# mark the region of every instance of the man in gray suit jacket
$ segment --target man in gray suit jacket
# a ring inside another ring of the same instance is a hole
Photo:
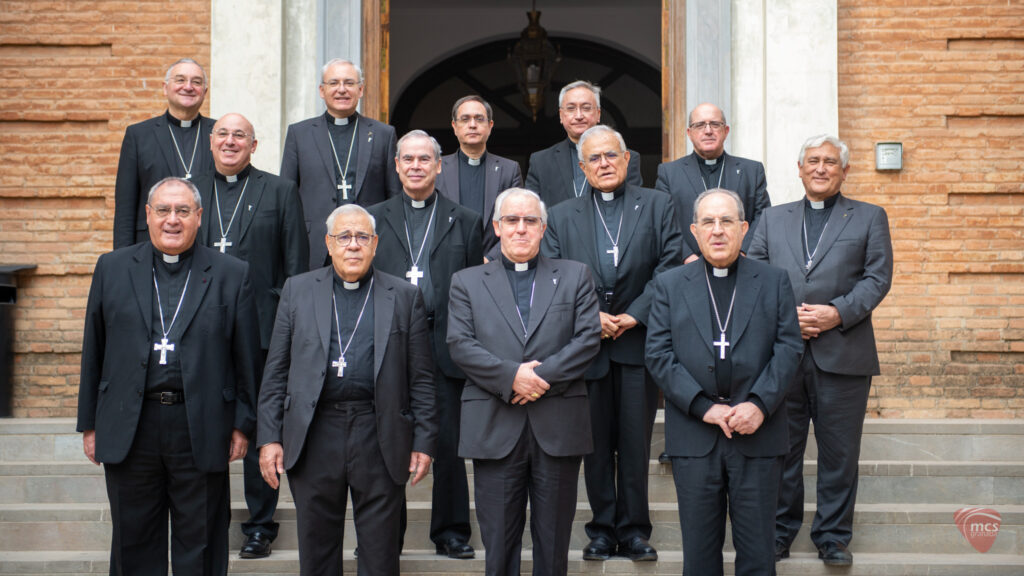
[[[736,552],[735,573],[740,576],[773,574],[774,511],[782,460],[788,449],[785,395],[795,373],[802,348],[790,283],[785,271],[739,256],[741,243],[747,229],[740,197],[732,191],[713,189],[698,196],[697,216],[689,228],[701,245],[703,259],[655,277],[646,351],[647,366],[666,397],[666,449],[671,459],[678,498],[683,545],[684,574],[721,576],[726,514],[730,515]]]
[[[363,74],[360,68],[349,60],[333,59],[323,66],[319,93],[328,108],[324,114],[290,125],[287,131],[282,157],[280,176],[297,183],[304,210],[309,242],[310,269],[321,267],[327,262],[327,251],[322,240],[327,232],[324,226],[324,217],[338,206],[351,202],[367,208],[401,192],[401,186],[393,165],[396,141],[395,128],[359,114],[356,109],[363,94]]]
[[[460,146],[457,152],[442,157],[442,171],[437,181],[437,189],[442,195],[480,215],[482,223],[483,254],[490,259],[497,258],[500,252],[498,239],[493,230],[491,219],[495,199],[502,190],[523,185],[521,171],[518,162],[487,152],[486,145],[494,124],[492,106],[478,95],[468,95],[457,100],[452,109],[452,126]]]
[[[258,430],[261,469],[264,479],[276,489],[280,475],[287,469],[297,514],[300,568],[303,575],[333,575],[342,574],[342,541],[348,490],[352,489],[354,520],[360,539],[360,574],[399,575],[399,522],[405,482],[418,483],[429,470],[437,434],[432,361],[422,296],[411,283],[371,268],[377,242],[373,218],[358,204],[336,208],[328,218],[326,239],[333,265],[290,278],[283,288],[260,395]]]
[[[776,559],[785,558],[802,522],[804,496],[802,467],[809,422],[813,420],[818,447],[817,504],[810,535],[826,565],[851,565],[852,555],[847,548],[851,539],[861,434],[872,375],[881,373],[870,316],[890,289],[893,269],[892,248],[886,212],[881,207],[847,198],[839,192],[848,172],[849,148],[839,138],[823,135],[807,139],[800,151],[797,164],[806,195],[804,199],[768,209],[758,224],[748,255],[787,270],[792,283],[805,352],[787,400],[790,423],[790,450],[786,459],[780,491],[776,525]]]
[[[521,545],[527,498],[530,502],[534,575],[565,575],[568,567],[568,549],[576,503],[577,483],[582,455],[593,449],[584,371],[599,348],[600,323],[594,287],[586,266],[572,261],[545,258],[538,253],[547,218],[544,206],[535,193],[514,187],[498,196],[493,223],[501,242],[501,256],[497,260],[456,273],[452,280],[448,338],[452,358],[468,377],[462,397],[460,456],[474,459],[477,516],[486,553],[486,574],[508,576],[520,574]]]
[[[757,221],[763,210],[771,204],[766,189],[765,169],[761,162],[730,155],[723,150],[729,130],[724,114],[717,106],[704,102],[690,112],[687,133],[694,147],[693,153],[658,166],[656,188],[671,194],[675,203],[676,215],[681,229],[686,231],[693,220],[693,204],[700,193],[709,189],[720,188],[735,191],[742,199],[745,216],[751,230],[756,230]],[[700,256],[700,247],[692,234],[684,234],[684,257],[688,263]],[[748,233],[742,242],[742,251],[747,252],[753,235]]]

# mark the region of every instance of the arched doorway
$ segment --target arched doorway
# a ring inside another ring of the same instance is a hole
[[[492,104],[495,124],[487,149],[520,162],[525,176],[529,153],[548,147],[567,136],[558,121],[557,96],[562,86],[577,79],[586,79],[602,87],[602,122],[621,131],[629,147],[641,153],[644,182],[650,186],[654,184],[657,166],[662,157],[661,71],[638,58],[603,44],[571,37],[550,37],[551,41],[560,47],[562,59],[554,73],[544,106],[535,123],[517,88],[514,74],[507,60],[508,49],[516,42],[515,36],[471,47],[421,71],[396,100],[390,120],[400,135],[411,129],[424,129],[438,140],[446,154],[455,151],[457,143],[450,125],[452,104],[460,97],[469,94],[479,94]]]

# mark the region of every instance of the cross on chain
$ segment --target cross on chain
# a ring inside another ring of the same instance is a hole
[[[721,332],[719,340],[713,342],[713,346],[719,347],[720,353],[720,359],[724,360],[726,347],[730,347],[730,343],[726,340],[725,336],[725,332]]]
[[[418,280],[424,277],[424,273],[414,264],[411,268],[405,275],[409,280],[412,284],[418,286]]]
[[[212,246],[218,247],[221,253],[226,253],[226,247],[234,246],[232,242],[228,241],[226,237],[222,237],[219,242],[214,242]]]
[[[342,183],[337,185],[337,189],[342,191],[342,199],[347,200],[348,198],[348,192],[352,189],[351,185],[347,183],[346,179],[343,176]]]
[[[619,250],[616,244],[612,249],[606,250],[606,253],[613,255],[613,264],[617,269],[618,264],[619,254]]]
[[[338,374],[337,374],[339,378],[343,377],[344,369],[347,365],[344,355],[340,355],[337,361],[332,362],[332,367],[338,367]]]
[[[168,338],[162,337],[160,343],[154,343],[153,351],[159,351],[160,355],[159,364],[163,365],[167,365],[167,351],[175,351],[175,345],[172,343],[168,343]]]

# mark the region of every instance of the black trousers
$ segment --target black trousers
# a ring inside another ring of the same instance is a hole
[[[225,575],[228,567],[228,529],[230,518],[227,471],[211,473],[198,470],[194,463],[185,404],[162,405],[157,401],[145,400],[132,447],[124,461],[118,464],[105,464],[104,468],[113,526],[110,574],[134,576],[167,575],[168,515],[170,515],[171,562],[174,574]]]
[[[611,362],[608,374],[604,378],[587,382],[593,433],[594,451],[584,457],[584,472],[586,489],[593,517],[585,526],[587,535],[592,539],[602,535],[613,543],[626,541],[637,536],[649,539],[652,531],[648,498],[648,480],[651,440],[657,408],[657,388],[649,377],[644,367]]]
[[[399,548],[400,517],[404,486],[394,483],[387,471],[379,445],[374,409],[371,400],[331,405],[320,403],[309,429],[302,456],[287,475],[295,502],[299,548],[300,572],[303,576],[319,575],[334,576],[342,574],[342,547],[348,493],[351,488],[356,533],[359,544],[358,574],[392,576],[400,573]]]
[[[731,521],[733,545],[736,551],[735,576],[763,576],[776,574],[774,558],[774,503],[777,497],[778,481],[782,457],[746,457],[733,444],[722,436],[708,455],[703,457],[672,457],[672,463],[678,503],[683,544],[683,576],[721,576],[723,572],[723,550],[727,512]]]
[[[816,368],[810,346],[806,346],[796,378],[786,397],[789,422],[789,452],[783,465],[776,517],[776,539],[788,548],[802,525],[804,504],[803,465],[810,420],[814,423],[815,438],[818,448],[817,503],[810,536],[818,548],[831,541],[848,545],[851,540],[857,488],[860,445],[871,380],[871,376],[851,376],[828,373]]]
[[[467,542],[471,538],[468,483],[464,459],[458,456],[461,410],[461,397],[465,381],[460,379],[449,379],[438,368],[435,373],[439,419],[439,430],[437,448],[437,456],[432,465],[433,481],[430,538],[435,544],[442,544],[453,537]]]
[[[580,456],[555,457],[545,453],[537,443],[528,419],[516,445],[508,455],[500,459],[474,459],[476,513],[486,554],[485,568],[487,576],[516,576],[520,574],[522,540],[527,502],[530,507],[530,524],[533,547],[533,575],[538,576],[561,576],[567,573],[569,544],[576,507]]]
[[[242,531],[247,537],[259,532],[273,541],[277,537],[279,526],[274,520],[274,516],[278,503],[279,491],[270,487],[263,478],[259,466],[259,453],[255,437],[249,439],[249,449],[243,461],[244,496],[249,514],[249,519],[240,526]],[[265,363],[267,351],[263,349],[263,362]],[[259,397],[259,383],[257,383],[256,397]]]

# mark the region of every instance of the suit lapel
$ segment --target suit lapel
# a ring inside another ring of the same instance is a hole
[[[327,174],[327,181],[333,183],[335,189],[330,191],[333,195],[338,192],[336,188],[337,183],[335,172],[335,160],[331,144],[329,130],[325,118],[321,115],[315,119],[311,126],[313,141]]]
[[[451,230],[454,224],[456,205],[445,198],[438,192],[435,202],[437,203],[437,211],[435,215],[434,230],[432,237],[430,253],[427,257],[431,257],[435,253]]]
[[[533,295],[527,332],[527,340],[533,336],[551,304],[559,279],[558,269],[554,267],[551,261],[543,257],[539,259],[535,275]]]
[[[210,246],[210,238],[212,227],[212,220],[215,216],[217,209],[213,191],[213,178],[208,178],[204,175],[196,178],[193,182],[200,191],[203,209],[200,226],[197,234],[196,243],[206,246]]]
[[[493,214],[494,202],[497,196],[502,190],[499,189],[501,181],[501,168],[498,159],[488,153],[485,180],[484,203],[484,214],[481,215],[486,233]]]
[[[262,172],[254,168],[252,168],[248,177],[249,181],[246,188],[246,197],[242,198],[239,209],[241,213],[239,216],[240,220],[239,244],[242,244],[246,233],[255,215],[258,210],[261,199],[266,187],[267,181]]]
[[[312,295],[315,320],[317,326],[324,358],[328,357],[330,350],[330,337],[332,325],[334,320],[333,299],[333,276],[334,272],[332,266],[326,266],[317,275]]]
[[[374,309],[374,380],[377,380],[387,349],[388,341],[394,314],[394,286],[385,286],[382,282],[374,281],[373,289]]]
[[[695,155],[691,154],[684,157],[682,164],[683,172],[690,181],[691,186],[695,193],[695,197],[705,190],[705,184],[702,177],[700,169],[695,159]]]
[[[133,290],[143,319],[145,323],[147,339],[152,332],[152,322],[153,292],[154,288],[151,244],[147,242],[141,245],[133,255],[133,262],[129,274]]]
[[[571,141],[564,139],[560,146],[555,149],[556,155],[555,159],[557,171],[562,175],[563,183],[563,199],[570,199],[575,197],[574,170],[571,165],[573,152]]]
[[[623,199],[622,211],[623,209],[622,230],[620,236],[619,245],[620,255],[619,262],[621,263],[627,252],[627,248],[636,228],[638,222],[646,206],[643,196],[637,189],[627,186]]]
[[[709,320],[710,316],[710,300],[707,285],[707,281],[704,275],[704,260],[700,259],[691,266],[683,269],[687,272],[683,276],[686,283],[683,287],[683,293],[687,295],[686,301],[701,340],[707,350],[711,351],[713,337]]]
[[[404,258],[411,253],[409,243],[406,236],[405,219],[402,196],[396,196],[394,200],[389,200],[384,206],[384,219],[404,251],[402,257]],[[412,260],[409,260],[409,264],[412,265]]]
[[[738,164],[734,158],[723,152],[720,161],[722,164],[722,178],[720,187],[730,190],[738,190],[740,177]]]
[[[519,341],[525,345],[525,339],[521,320],[519,316],[515,297],[512,291],[511,286],[504,268],[500,261],[493,261],[485,266],[483,283],[491,296],[500,312],[514,334],[516,334]]]
[[[803,226],[803,202],[799,201],[790,205],[785,220],[786,237],[794,258],[800,269],[807,273],[805,266],[806,260],[804,253],[803,238],[802,232]]]
[[[359,148],[356,169],[355,181],[353,191],[352,199],[358,198],[366,174],[368,170],[372,151],[372,145],[373,133],[365,119],[360,116],[353,116],[360,120],[357,127],[356,141]]]
[[[181,315],[177,320],[182,323],[182,334],[186,333],[191,322],[194,318],[212,281],[213,262],[209,257],[208,249],[203,246],[196,246],[194,252],[190,278],[188,282],[187,290],[183,295],[184,301],[181,305]]]
[[[441,186],[439,186],[445,196],[458,204],[460,193],[458,178],[458,166],[457,161],[458,157],[458,153],[457,153],[442,158]]]
[[[157,121],[153,126],[154,136],[158,144],[158,148],[165,161],[170,174],[179,174],[176,168],[180,166],[184,173],[184,168],[181,164],[180,160],[177,156],[166,117],[160,116]],[[195,154],[200,155],[198,149]]]
[[[732,345],[739,342],[750,320],[762,286],[761,280],[758,274],[752,272],[750,266],[744,266],[745,260],[741,257],[737,270],[736,289],[736,298],[733,313],[731,337]]]
[[[598,257],[596,243],[596,234],[594,200],[591,193],[582,196],[582,200],[576,201],[576,215],[572,220],[572,225],[576,228],[576,232],[588,260],[586,264],[593,270],[600,270],[600,263]]]
[[[846,200],[845,196],[839,196],[833,208],[821,237],[816,248],[811,267],[807,271],[808,273],[813,270],[826,255],[843,231],[846,226],[852,219],[854,206]]]

